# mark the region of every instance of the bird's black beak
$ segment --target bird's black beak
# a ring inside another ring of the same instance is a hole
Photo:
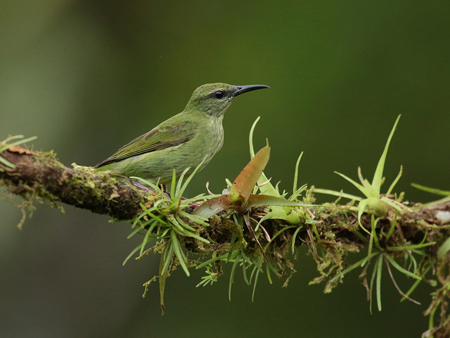
[[[236,85],[237,89],[234,93],[234,97],[235,97],[244,93],[255,90],[267,88],[271,88],[269,86],[263,85],[246,85],[244,86],[237,86]]]

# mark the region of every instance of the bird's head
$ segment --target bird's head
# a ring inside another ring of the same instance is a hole
[[[208,115],[218,117],[223,116],[226,109],[231,105],[232,99],[241,94],[254,90],[266,88],[271,88],[265,85],[256,85],[238,86],[222,83],[215,83],[211,84],[205,84],[197,88],[192,95],[190,100],[187,105],[185,111],[198,111]]]

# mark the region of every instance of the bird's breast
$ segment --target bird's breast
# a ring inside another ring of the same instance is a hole
[[[212,157],[215,154],[222,148],[224,140],[224,132],[222,124],[222,119],[218,120],[219,119],[213,119],[209,125],[208,131],[209,137],[205,142],[210,143],[210,147],[213,152]]]

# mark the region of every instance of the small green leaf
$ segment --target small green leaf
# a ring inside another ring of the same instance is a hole
[[[183,211],[180,211],[180,215],[181,215],[187,218],[193,222],[207,227],[207,226],[211,225],[204,221],[208,219],[203,217],[196,215],[189,214]]]
[[[172,246],[175,253],[180,263],[180,264],[188,277],[190,276],[186,263],[186,258],[183,252],[177,237],[176,233],[173,231],[171,231],[171,236]]]
[[[145,245],[148,243],[150,235],[151,235],[152,229],[153,228],[149,228],[146,233],[144,237],[143,241],[141,245],[140,254],[139,254],[141,257],[145,248]]]
[[[296,163],[294,176],[293,189],[293,194],[295,194],[297,190],[298,174],[298,170],[299,166],[303,153],[302,151],[298,158]]]
[[[302,228],[303,227],[298,227],[298,228],[294,233],[291,239],[292,242],[291,243],[292,254],[294,254],[295,250],[295,241],[297,236],[299,232]]]
[[[381,278],[382,274],[383,258],[381,254],[378,258],[376,265],[377,264],[378,264],[377,269],[376,292],[377,290],[377,302],[378,310],[380,311],[382,310],[381,297]]]
[[[450,191],[446,191],[434,188],[432,188],[421,185],[414,183],[410,184],[417,189],[425,191],[431,193],[439,195],[448,196],[450,195]]]
[[[361,229],[368,233],[370,235],[371,235],[371,231],[370,233],[365,227],[364,228],[361,222],[361,217],[364,212],[367,205],[368,205],[369,201],[368,199],[363,199],[365,200],[361,200],[358,206],[358,223]]]
[[[127,256],[122,265],[124,266],[131,257],[140,249],[141,245],[138,246]]]
[[[163,255],[161,255],[161,263],[165,263],[162,266],[162,270],[160,264],[160,276],[161,276],[165,275],[167,271],[172,260],[173,254],[173,248],[172,241],[168,241],[165,248]]]
[[[254,283],[254,285],[252,295],[252,301],[253,303],[254,299],[256,288],[257,283],[260,271],[259,268],[258,268],[256,272]]]
[[[375,243],[375,247],[376,246],[378,250],[382,251],[382,250],[379,243],[376,233],[376,224],[377,224],[379,219],[376,219],[375,221],[375,217],[373,214],[371,217],[371,227],[372,231],[371,233]]]
[[[361,201],[362,199],[361,197],[344,193],[341,190],[340,192],[326,189],[314,188],[313,191],[315,193],[319,193],[331,195],[336,196],[342,198],[346,198],[350,200]]]
[[[389,251],[397,251],[412,250],[426,247],[432,245],[436,244],[436,242],[429,242],[431,243],[426,243],[422,244],[405,246],[389,247],[386,249]]]
[[[439,259],[443,257],[450,249],[450,237],[445,240],[445,241],[441,246],[438,251],[438,257]]]
[[[371,197],[371,191],[368,189],[367,189],[360,184],[353,180],[347,176],[341,173],[335,171],[335,173],[342,177],[357,188],[358,189],[367,197]]]
[[[174,194],[175,195],[171,195],[173,199],[178,199],[182,197],[182,194],[180,194],[183,184],[183,180],[187,173],[190,169],[190,167],[189,167],[185,169],[180,176],[178,182],[177,181],[173,179],[172,181],[172,185],[175,186],[175,182],[176,182],[176,187]]]
[[[369,302],[370,312],[372,315],[372,302],[373,296],[372,298],[373,290],[373,285],[377,274],[378,258],[375,262],[371,278],[369,290]]]
[[[429,270],[430,270],[431,266],[428,266],[422,274],[421,279],[417,279],[416,281],[406,293],[405,295],[408,296],[412,293],[419,284],[424,276],[426,275]],[[399,301],[403,302],[406,298],[404,297]]]
[[[229,286],[229,301],[231,301],[231,295],[232,285],[234,282],[234,277],[236,268],[238,264],[241,260],[241,258],[239,257],[237,257],[234,262],[232,268],[230,275]]]
[[[270,272],[270,264],[266,264],[266,272],[268,279],[269,283],[272,284],[273,284],[273,283]],[[253,302],[253,298],[252,296],[252,300]]]
[[[358,267],[363,266],[373,257],[379,254],[378,251],[367,256],[355,263],[345,269],[339,274],[338,274],[332,278],[329,282],[330,283],[331,283],[342,277],[346,274],[350,272]]]
[[[372,182],[372,187],[376,192],[378,197],[380,193],[381,184],[383,176],[383,172],[385,164],[385,162],[390,143],[401,115],[399,115],[395,122],[394,126],[393,127],[389,136],[383,152],[381,156],[376,169],[374,175]]]
[[[249,142],[250,156],[252,159],[255,155],[253,143],[253,136],[254,130],[260,118],[261,117],[257,117],[257,118],[253,124],[252,125],[249,135]]]
[[[360,240],[367,244],[370,242],[361,234],[357,231],[352,231],[353,234],[357,236]]]
[[[395,229],[397,222],[398,212],[396,209],[394,219],[390,228],[390,230],[389,230],[385,240],[387,242]]]
[[[225,260],[227,258],[228,254],[228,253],[211,259],[202,263],[197,266],[196,265],[196,269],[199,269],[205,266],[213,263],[219,260]]]
[[[16,168],[16,166],[5,159],[1,156],[0,157],[0,163],[1,163],[6,166],[11,168],[14,169]]]
[[[423,278],[403,268],[391,257],[387,254],[385,256],[389,261],[397,270],[406,275],[415,279],[421,280]]]
[[[127,239],[130,239],[132,237],[142,229],[139,227],[137,228],[128,236],[127,235]]]
[[[398,211],[399,212],[403,211],[402,210],[401,207],[397,204],[395,203],[391,200],[385,197],[382,197],[380,200],[383,202],[387,204]]]
[[[193,228],[182,220],[179,215],[176,215],[175,217],[179,224],[187,230],[193,232],[194,232],[197,230]]]
[[[168,223],[163,221],[162,219],[157,216],[153,214],[146,208],[144,204],[141,203],[140,205],[143,210],[144,210],[146,214],[154,219],[160,223],[164,225],[168,225]]]
[[[401,177],[403,172],[403,166],[400,166],[400,170],[395,180],[393,181],[386,194],[386,198],[387,196],[388,198],[391,193],[393,189]]]
[[[170,193],[171,199],[175,199],[175,195],[176,179],[176,171],[174,168],[173,171],[171,187]]]
[[[203,165],[206,160],[207,156],[206,154],[205,156],[201,162],[194,170],[189,176],[184,183],[181,188],[177,193],[177,197],[181,198],[184,192],[195,175],[200,169]]]

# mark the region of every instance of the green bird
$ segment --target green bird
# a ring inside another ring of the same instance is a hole
[[[195,90],[184,110],[180,113],[163,122],[149,132],[138,137],[121,148],[111,156],[95,166],[97,171],[110,171],[111,175],[115,176],[123,183],[131,182],[132,184],[147,190],[145,186],[136,181],[127,178],[133,176],[142,178],[156,184],[166,185],[172,181],[173,170],[175,170],[177,179],[186,168],[190,168],[186,175],[191,174],[200,163],[204,160],[200,170],[204,168],[221,148],[224,141],[223,120],[224,114],[234,98],[246,92],[270,87],[263,85],[255,85],[237,86],[221,83],[202,85]]]

